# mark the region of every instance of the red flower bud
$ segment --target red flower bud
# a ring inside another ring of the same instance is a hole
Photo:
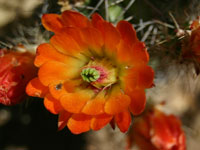
[[[141,150],[184,150],[186,149],[185,142],[185,136],[183,131],[181,128],[181,124],[180,120],[173,115],[167,115],[160,111],[156,109],[152,109],[154,110],[148,112],[145,114],[140,118],[134,122],[133,126],[132,131],[129,132],[128,139],[128,149],[133,145],[133,141]]]
[[[200,46],[200,24],[199,19],[193,21],[190,28],[192,29],[190,34],[183,40],[182,47],[182,53],[183,59],[187,59],[191,61],[194,61],[194,63],[198,63],[199,65],[200,61],[200,48],[199,50]]]
[[[4,51],[6,50],[0,50],[0,99],[0,103],[4,104],[5,105],[13,105],[18,103],[22,101],[25,95],[25,89],[26,85],[32,78],[36,76],[37,70],[34,66],[33,63],[34,59],[34,55],[28,52]]]

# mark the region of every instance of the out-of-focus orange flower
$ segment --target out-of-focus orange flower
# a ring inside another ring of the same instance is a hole
[[[189,60],[199,64],[200,62],[200,25],[199,18],[195,20],[194,20],[191,25],[190,27],[191,29],[191,35],[188,36],[187,35],[185,40],[183,40],[182,49],[182,55],[184,59],[189,59]]]
[[[102,19],[98,14],[93,14],[91,21],[78,12],[70,11],[64,11],[61,15],[53,14],[45,14],[42,18],[42,23],[46,29],[56,34],[50,39],[50,43],[41,44],[37,50],[37,55],[35,59],[35,65],[40,68],[38,74],[38,78],[33,79],[27,86],[27,92],[29,96],[44,97],[44,105],[49,111],[55,114],[59,114],[59,129],[68,126],[72,133],[77,134],[87,131],[91,129],[96,130],[100,129],[110,122],[116,123],[122,132],[127,131],[131,122],[131,117],[130,112],[135,115],[140,114],[144,109],[146,101],[145,96],[145,89],[152,87],[154,74],[152,68],[148,66],[149,56],[144,44],[137,39],[135,31],[131,24],[126,21],[120,21],[116,27]]]
[[[25,92],[25,88],[28,82],[37,75],[37,68],[33,65],[34,59],[34,55],[28,52],[18,52],[9,50],[4,50],[0,49],[0,99],[0,103],[4,104],[5,105],[13,105],[18,103],[21,102],[26,94]]]
[[[128,149],[130,149],[133,144],[136,144],[140,150],[184,150],[186,149],[185,142],[185,137],[184,133],[181,128],[181,123],[179,119],[173,115],[167,115],[157,109],[153,109],[152,111],[149,111],[139,118],[133,124],[132,130],[129,132],[128,137]]]

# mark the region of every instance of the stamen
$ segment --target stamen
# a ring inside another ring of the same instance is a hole
[[[99,79],[100,75],[99,71],[94,68],[86,68],[82,70],[81,75],[83,80],[89,82],[93,82]]]

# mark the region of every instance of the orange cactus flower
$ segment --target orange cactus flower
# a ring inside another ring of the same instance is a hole
[[[179,119],[173,115],[167,115],[160,111],[156,109],[151,110],[153,111],[146,112],[143,116],[133,123],[132,131],[129,132],[128,139],[128,149],[135,143],[139,148],[141,150],[185,150],[186,148],[185,141],[185,137],[184,133],[181,128],[181,123]]]
[[[0,49],[0,99],[0,103],[1,103],[5,105],[13,105],[21,102],[26,94],[25,92],[25,88],[28,82],[37,75],[37,68],[35,67],[33,63],[34,59],[34,55],[28,52],[25,52],[7,51]]]
[[[111,121],[117,124],[117,125],[123,133],[128,130],[131,120],[130,112],[136,115],[141,113],[145,106],[145,89],[152,87],[154,74],[152,68],[147,65],[149,58],[145,45],[137,39],[135,31],[131,24],[125,21],[120,21],[115,28],[111,23],[105,21],[102,17],[97,14],[93,15],[91,21],[80,13],[72,11],[64,11],[61,15],[53,14],[45,14],[42,18],[42,23],[46,29],[56,34],[50,39],[50,43],[41,44],[37,49],[37,55],[35,59],[35,65],[39,68],[38,77],[32,80],[28,85],[26,90],[29,96],[44,97],[44,105],[49,111],[55,114],[59,114],[59,119],[58,123],[59,129],[67,126],[73,134],[78,134],[87,131],[91,129],[95,130],[99,130]]]

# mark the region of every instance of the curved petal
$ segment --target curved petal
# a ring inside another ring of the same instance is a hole
[[[44,101],[44,105],[48,111],[49,111],[54,114],[58,114],[62,109],[63,111],[63,108],[60,103],[57,99],[53,98],[51,94],[47,94],[45,97]]]
[[[152,87],[153,83],[154,76],[154,72],[152,68],[150,66],[144,65],[138,65],[140,66],[136,66],[131,68],[127,70],[126,74],[123,78],[125,87],[125,93],[126,91],[130,91],[130,92],[136,88],[142,89],[143,88],[148,88]]]
[[[173,132],[174,136],[176,136],[180,135],[182,131],[181,128],[181,122],[178,118],[173,115],[170,115],[166,117],[166,122],[167,122],[171,132],[172,134]]]
[[[58,130],[61,130],[66,126],[69,119],[72,115],[72,114],[66,111],[62,111],[59,113],[58,124]]]
[[[104,92],[100,93],[95,98],[90,100],[87,102],[82,110],[82,113],[90,115],[98,115],[104,113],[104,109],[105,101],[106,101],[104,97],[105,92],[104,94]]]
[[[82,28],[86,28],[84,27],[90,26],[90,22],[86,17],[81,14],[77,12],[68,10],[68,11],[63,12],[61,17],[62,17],[63,22],[64,26],[75,27]]]
[[[65,34],[76,42],[80,48],[81,49],[74,52],[82,51],[80,52],[90,49],[97,51],[99,51],[103,45],[103,38],[100,32],[96,28],[92,27],[87,27],[82,29],[73,27],[66,27],[68,28],[63,28],[63,31]],[[71,52],[72,54],[74,53],[72,52]],[[59,45],[61,45],[60,43]]]
[[[81,29],[80,28],[72,27],[65,27],[64,29],[63,27],[63,32],[69,35],[70,35],[71,39],[72,37],[74,41],[75,40],[81,49],[86,49],[87,47],[86,42],[85,44],[81,34]]]
[[[65,94],[62,98],[61,96],[60,102],[64,109],[72,113],[80,113],[82,109],[88,100],[89,101],[91,98],[91,94],[86,92],[81,91],[83,92],[82,93],[78,92],[74,93],[69,93]]]
[[[150,140],[145,138],[139,134],[135,133],[137,134],[132,135],[134,136],[133,139],[137,145],[140,149],[141,150],[159,150],[149,141]]]
[[[140,63],[142,63],[147,64],[149,60],[149,55],[146,48],[145,43],[141,42],[137,42],[133,44],[131,48],[133,52],[132,51],[133,57],[132,59],[134,59],[134,64],[138,64],[136,63],[140,61]]]
[[[130,107],[129,105],[130,111],[131,111],[133,115],[137,115],[141,113],[141,111],[142,113],[144,109],[146,104],[146,100],[145,93],[144,89],[136,89],[132,91],[128,94],[130,96],[131,100]]]
[[[71,55],[71,56],[75,55],[74,56],[81,51],[80,47],[79,46],[75,40],[69,35],[67,34],[63,31],[62,32],[53,36],[50,40],[50,42],[53,46],[54,47],[60,52],[64,54]]]
[[[131,116],[129,111],[127,110],[124,111],[116,115],[115,116],[115,121],[121,132],[125,132],[128,131],[129,127],[131,123]]]
[[[135,121],[133,124],[133,129],[132,127],[133,131],[132,129],[132,134],[137,134],[142,135],[144,139],[149,139],[151,138],[150,131],[150,125],[149,121],[148,116],[144,116],[142,117],[141,117],[136,120]]]
[[[52,83],[56,82],[60,82],[62,83],[67,80],[74,77],[79,76],[78,72],[79,70],[80,69],[69,64],[65,64],[53,61],[49,61],[41,66],[38,73],[39,78],[42,84],[45,84],[43,85],[47,86]]]
[[[47,94],[48,90],[48,87],[44,86],[40,81],[39,78],[35,78],[31,80],[26,87],[26,92],[29,96],[38,97],[43,97]]]
[[[95,130],[95,131],[99,130],[109,123],[112,119],[114,117],[111,115],[106,114],[103,114],[96,116],[93,118],[92,117],[91,124],[91,129]]]
[[[92,16],[92,20],[91,21],[93,26],[96,27],[98,26],[99,22],[103,22],[102,23],[105,21],[98,13],[94,13]]]
[[[103,42],[103,38],[100,32],[96,28],[92,27],[88,27],[80,29],[81,28],[69,27],[67,27],[63,28],[63,33],[64,33],[69,37],[75,41],[78,45],[80,49],[78,50],[74,50],[68,54],[75,54],[73,55],[77,57],[77,52],[86,52],[84,51],[91,52],[87,50],[93,50],[93,52],[97,51],[99,55],[100,53],[101,47],[102,47],[104,43]]]
[[[184,133],[182,130],[182,132],[179,136],[178,140],[178,144],[179,150],[186,150],[186,138]]]
[[[149,60],[149,56],[144,44],[144,43],[138,41],[131,45],[126,44],[122,39],[119,44],[118,46],[117,44],[117,56],[120,61],[125,62],[131,65],[134,65],[147,64]]]
[[[64,55],[60,53],[51,45],[47,43],[45,43],[40,45],[39,45],[38,49],[37,47],[36,57],[34,61],[34,64],[38,67],[39,67],[45,63],[45,62],[53,60],[53,61],[64,62],[62,63],[67,63],[68,58],[69,60],[68,56]]]
[[[98,29],[101,33],[103,37],[106,49],[110,50],[112,51],[116,49],[116,45],[119,43],[120,39],[120,35],[116,28],[110,23],[103,20],[98,14],[94,14],[92,17],[92,23],[94,27]]]
[[[70,131],[74,134],[79,134],[90,130],[91,118],[92,117],[87,115],[81,114],[73,114],[71,118],[68,120],[67,125]]]
[[[109,114],[115,114],[119,113],[123,111],[128,107],[130,103],[130,99],[129,96],[125,95],[121,93],[114,93],[117,95],[112,94],[114,95],[112,95],[108,98],[104,108],[106,113]]]
[[[118,21],[117,27],[116,27],[120,33],[121,37],[122,40],[127,44],[131,46],[133,44],[138,41],[136,34],[136,32],[134,28],[133,29],[133,25],[126,21],[120,21],[119,23]]]
[[[102,47],[104,43],[103,42],[103,38],[100,32],[96,29],[92,27],[87,27],[89,28],[85,28],[81,30],[81,34],[84,44],[85,42],[88,47],[89,48],[94,50],[98,50],[102,48],[100,47]]]
[[[140,42],[137,38],[135,29],[133,27],[129,22],[125,21],[121,21],[117,24],[117,28],[120,33],[121,37],[121,39],[120,43],[118,47],[118,55],[121,60],[131,62],[135,64],[139,63],[140,64],[142,62],[146,63],[149,61],[149,57],[145,47],[144,43]]]
[[[177,144],[176,141],[177,136],[173,136],[174,133],[170,132],[170,126],[169,128],[167,120],[168,116],[166,116],[162,113],[158,111],[154,111],[156,112],[152,115],[151,114],[152,131],[152,136],[151,141],[157,148],[162,149],[170,149]]]
[[[42,17],[42,23],[45,28],[50,31],[55,32],[59,32],[60,30],[63,26],[61,19],[61,16],[56,14],[44,14]]]
[[[176,141],[176,147],[180,148],[177,150],[185,150],[186,148],[186,138],[184,133],[182,129],[181,128],[181,122],[177,117],[173,115],[168,115],[170,116],[167,116],[166,120],[168,124],[168,126],[170,130],[173,135],[177,140]]]

